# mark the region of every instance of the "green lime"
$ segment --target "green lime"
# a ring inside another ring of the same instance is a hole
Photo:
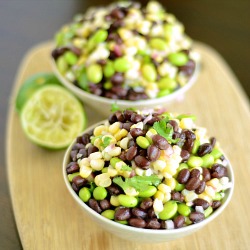
[[[48,85],[37,90],[27,101],[21,111],[20,115],[22,127],[25,133],[30,140],[35,143],[46,148],[53,149],[59,149],[67,147],[84,129],[87,121],[82,103],[72,94],[63,87],[55,85]]]
[[[36,74],[31,76],[24,81],[19,90],[16,97],[16,101],[15,103],[17,112],[20,113],[23,107],[26,102],[39,88],[44,86],[47,85],[61,85],[60,82],[53,73],[38,73]]]

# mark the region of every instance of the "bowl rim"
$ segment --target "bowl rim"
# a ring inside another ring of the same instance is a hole
[[[177,99],[181,96],[194,85],[195,82],[197,82],[197,79],[200,73],[201,67],[201,62],[200,58],[192,58],[195,62],[196,64],[194,72],[186,84],[168,95],[161,97],[154,98],[150,99],[137,100],[137,101],[113,99],[105,97],[95,95],[87,92],[76,86],[65,78],[59,71],[56,65],[54,58],[50,55],[50,63],[52,67],[52,69],[55,74],[59,79],[63,85],[73,92],[76,95],[83,100],[86,100],[93,99],[98,102],[104,104],[109,105],[113,103],[116,103],[122,106],[136,105],[136,106],[140,107],[145,106],[158,105]],[[194,49],[191,51],[198,53],[200,57],[201,56],[199,52]],[[55,43],[52,48],[52,49],[55,48]]]
[[[202,221],[198,223],[189,225],[181,228],[173,229],[159,230],[142,228],[138,228],[126,225],[121,224],[112,220],[106,218],[100,214],[96,212],[80,199],[78,195],[74,191],[71,186],[66,173],[66,168],[69,161],[70,152],[72,147],[76,141],[76,139],[74,139],[71,144],[67,149],[64,155],[63,160],[62,166],[63,176],[64,181],[68,190],[75,200],[80,206],[94,217],[102,222],[111,226],[116,227],[120,229],[136,233],[141,233],[151,235],[172,235],[174,234],[194,231],[197,229],[201,228],[221,214],[226,207],[229,203],[232,197],[234,190],[234,185],[235,181],[233,168],[227,156],[223,153],[228,163],[227,167],[229,170],[230,182],[232,182],[232,186],[224,192],[226,192],[225,199],[221,206],[213,212],[210,216],[206,218]],[[104,123],[108,120],[106,119],[93,124],[80,133],[79,136],[90,131],[95,128],[95,127]]]

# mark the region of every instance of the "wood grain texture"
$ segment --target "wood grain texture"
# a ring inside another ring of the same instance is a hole
[[[32,49],[26,56],[23,61],[16,79],[16,83],[13,90],[8,122],[7,148],[8,174],[11,196],[18,229],[24,249],[109,249],[113,250],[122,249],[152,250],[153,245],[139,244],[122,240],[105,232],[83,214],[64,186],[61,167],[64,151],[51,152],[36,146],[26,139],[21,129],[19,120],[14,108],[14,97],[19,87],[26,77],[38,72],[51,71],[49,56],[50,43],[44,43]],[[190,91],[186,94],[185,98],[169,106],[169,111],[182,113],[186,112],[198,115],[197,124],[207,127],[210,135],[217,137],[234,168],[235,176],[235,191],[231,202],[223,214],[214,221],[198,232],[177,241],[154,245],[159,250],[168,249],[248,249],[250,242],[250,218],[248,214],[249,200],[248,196],[250,191],[249,182],[250,170],[248,166],[249,160],[250,145],[248,142],[250,138],[250,117],[249,104],[236,78],[221,57],[212,49],[201,43],[196,43],[196,48],[202,56],[202,70],[197,82]],[[89,118],[89,125],[104,118],[96,116],[86,107]]]

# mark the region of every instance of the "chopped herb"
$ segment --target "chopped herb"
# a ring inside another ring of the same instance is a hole
[[[108,145],[109,146],[110,143],[112,139],[111,137],[106,136],[104,139],[102,144],[100,145],[103,146],[105,149]]]
[[[115,177],[113,180],[113,182],[117,184],[119,186],[125,191],[127,188],[132,187],[136,189],[138,191],[144,191],[148,189],[148,186],[152,185],[157,186],[159,185],[161,181],[159,177],[156,175],[153,175],[149,176],[135,176],[131,178],[125,178],[124,182],[123,179],[120,177]]]
[[[120,109],[116,102],[114,103],[112,103],[111,108],[111,112],[115,112],[119,110],[120,110]]]
[[[185,118],[189,118],[193,120],[194,122],[196,120],[196,116],[191,114],[182,114],[178,116],[177,115],[177,119],[181,120],[181,119]]]
[[[132,171],[132,168],[130,166],[126,165],[122,165],[121,170],[124,171]]]

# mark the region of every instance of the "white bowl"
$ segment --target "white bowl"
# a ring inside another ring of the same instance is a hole
[[[233,186],[225,191],[225,196],[222,201],[222,205],[217,209],[207,218],[199,223],[190,225],[182,228],[169,230],[163,230],[145,229],[137,228],[121,224],[110,220],[97,213],[86,204],[82,201],[72,188],[68,179],[66,172],[66,167],[70,159],[70,152],[72,147],[75,142],[75,140],[69,147],[66,152],[63,161],[63,178],[69,192],[78,205],[82,208],[83,212],[83,216],[88,216],[95,221],[104,229],[117,236],[124,239],[144,243],[156,243],[165,242],[181,238],[190,234],[202,228],[207,224],[215,219],[223,212],[230,201],[232,197],[234,186],[234,178],[233,169],[229,161],[228,162],[228,175]],[[103,124],[104,121],[95,124],[84,131],[83,134],[89,132],[98,125]],[[226,157],[227,160],[229,159]]]
[[[92,108],[99,113],[106,117],[111,113],[111,108],[113,103],[116,103],[120,109],[124,109],[133,107],[139,110],[141,109],[148,108],[165,107],[169,104],[175,101],[182,99],[184,95],[193,85],[196,81],[200,71],[200,64],[199,59],[195,60],[196,65],[195,70],[193,74],[185,85],[172,93],[166,96],[161,97],[152,99],[141,100],[137,101],[123,100],[115,100],[108,98],[95,95],[87,92],[81,89],[73,84],[64,77],[59,71],[53,58],[51,58],[51,62],[53,70],[56,75],[64,86],[72,92],[81,100],[88,106]]]

